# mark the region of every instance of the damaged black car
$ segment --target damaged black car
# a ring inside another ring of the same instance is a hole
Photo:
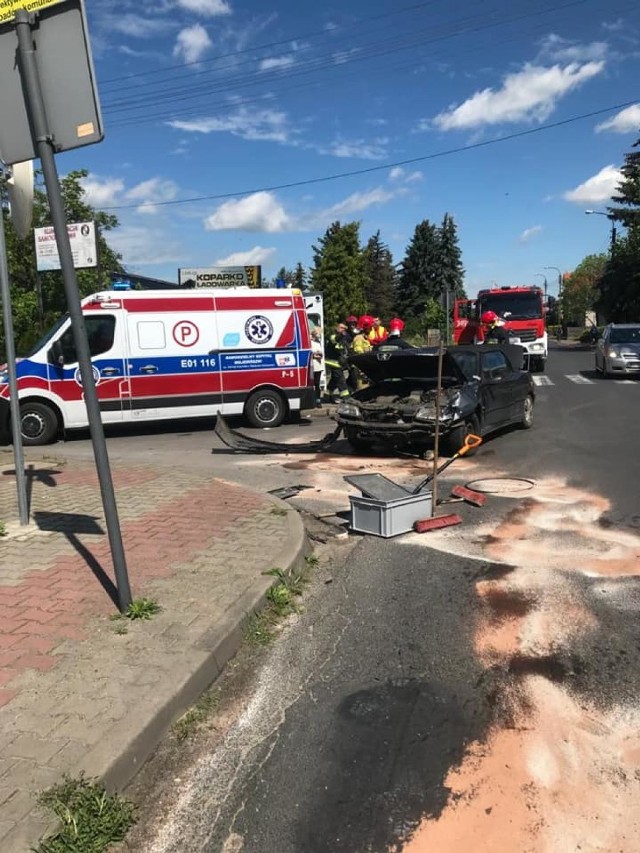
[[[434,444],[439,353],[437,348],[416,348],[407,350],[375,351],[351,358],[352,364],[371,381],[370,385],[357,391],[338,406],[336,417],[353,449],[364,453],[379,443],[393,448],[422,452]],[[482,436],[513,424],[529,430],[533,424],[535,393],[533,381],[525,365],[522,347],[506,345],[452,346],[444,348],[440,397],[440,432],[447,452],[457,452],[469,432]]]

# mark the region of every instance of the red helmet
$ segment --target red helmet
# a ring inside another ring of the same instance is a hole
[[[372,328],[374,323],[374,318],[369,315],[364,315],[359,318],[358,325],[360,329]]]
[[[390,320],[389,328],[390,332],[402,332],[404,328],[404,322],[399,318],[394,318]]]
[[[346,318],[346,324],[352,324],[357,325],[358,323],[358,319],[355,315],[351,315]]]
[[[481,320],[483,324],[491,324],[499,319],[498,315],[494,311],[488,310],[483,312],[481,316]]]

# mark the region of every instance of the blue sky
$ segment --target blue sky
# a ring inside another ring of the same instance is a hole
[[[417,223],[426,217],[438,221],[448,210],[457,220],[470,294],[489,284],[541,283],[544,265],[569,270],[587,253],[607,249],[608,223],[603,217],[583,215],[586,208],[603,208],[616,184],[619,164],[640,132],[640,9],[629,0],[482,0],[475,2],[360,0],[314,4],[277,0],[88,0],[87,6],[106,134],[104,143],[59,156],[60,169],[88,168],[87,193],[96,206],[115,208],[122,224],[112,238],[130,270],[176,281],[178,266],[206,266],[216,263],[261,263],[268,277],[282,265],[311,264],[313,243],[333,219],[360,221],[363,240],[379,229],[399,262]],[[632,106],[515,139],[394,168],[378,167],[491,140],[627,102]],[[285,189],[240,193],[372,168],[378,171]],[[550,292],[554,294],[556,273],[548,270]],[[214,195],[229,197],[191,202],[191,198]]]

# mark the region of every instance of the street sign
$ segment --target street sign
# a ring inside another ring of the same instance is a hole
[[[22,163],[15,163],[11,170],[11,175],[7,181],[8,192],[10,204],[11,216],[14,228],[19,238],[23,240],[27,238],[31,229],[34,193],[34,177],[33,160]]]
[[[9,3],[12,12],[25,6],[38,10],[37,23],[33,30],[36,64],[50,131],[56,153],[100,142],[103,137],[102,123],[83,0],[59,0],[52,5],[21,0]],[[35,159],[36,153],[28,118],[18,60],[18,44],[14,23],[0,24],[0,160],[9,165],[19,162]],[[4,12],[7,5],[0,0],[0,11]]]
[[[199,288],[248,286],[252,288],[259,288],[261,284],[261,266],[241,266],[198,268],[182,268],[178,270],[179,278],[179,284],[184,287]]]
[[[95,223],[91,222],[68,223],[67,228],[70,240],[75,269],[97,267],[97,253]],[[49,226],[34,229],[36,260],[37,270],[41,272],[61,269],[57,243],[53,227]]]
[[[0,23],[4,23],[11,20],[15,17],[15,12],[19,9],[25,9],[29,12],[38,12],[47,7],[62,2],[62,0],[0,0]]]

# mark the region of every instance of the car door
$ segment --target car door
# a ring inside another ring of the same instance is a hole
[[[103,422],[121,421],[123,417],[123,400],[128,398],[128,379],[125,362],[125,333],[122,312],[91,311],[84,314],[84,321],[90,350],[97,395]],[[50,367],[55,384],[55,389],[65,401],[70,425],[83,422],[86,417],[79,365],[72,330],[70,325],[60,337],[63,365]]]
[[[512,370],[503,352],[498,349],[489,348],[481,354],[481,392],[484,415],[484,428],[490,431],[510,422],[511,418],[512,394],[512,385],[510,381]]]
[[[595,358],[595,367],[600,370],[604,370],[604,366],[605,358],[604,354],[606,346],[607,346],[610,329],[611,328],[607,327],[596,343]]]

